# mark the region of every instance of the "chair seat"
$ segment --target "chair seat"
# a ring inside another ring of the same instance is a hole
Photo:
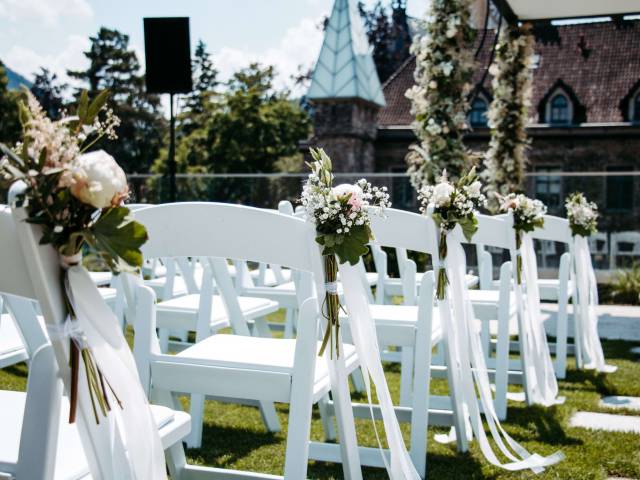
[[[559,297],[560,287],[560,283],[559,279],[555,278],[556,279],[539,279],[538,282],[540,296],[540,300],[557,301]],[[570,279],[567,285],[568,296],[571,296],[573,292],[573,283]]]
[[[229,380],[241,384],[247,382],[245,374],[254,381],[241,387],[247,395],[247,389],[256,388],[256,398],[266,398],[278,401],[287,401],[293,372],[296,340],[245,336],[224,334],[218,334],[207,338],[182,351],[174,356],[162,355],[152,367],[154,374],[159,373],[156,378],[166,377],[160,372],[163,367],[168,368],[170,380],[163,381],[165,388],[175,388],[180,392],[180,385],[183,381],[178,378],[181,371],[186,375],[194,371],[192,367],[217,368],[221,373],[230,372]],[[314,396],[315,400],[328,391],[330,386],[328,368],[326,358],[315,355],[316,363],[314,379]],[[354,345],[344,344],[343,350],[340,354],[345,361],[346,370],[349,374],[359,366]],[[238,385],[227,385],[222,381],[212,385],[213,390],[211,394],[225,396],[224,389],[233,389]],[[258,383],[266,380],[267,387],[263,388]],[[209,371],[206,377],[212,381],[211,372]],[[317,346],[318,352],[321,345],[318,341]]]
[[[114,302],[117,296],[117,291],[115,288],[107,287],[99,287],[98,290],[100,293],[103,299],[106,303],[109,303]]]
[[[264,274],[264,278],[263,285],[269,287],[278,285],[278,281],[275,274],[273,270],[267,269]],[[287,269],[281,269],[282,275],[285,282],[291,282],[291,270]],[[252,270],[250,273],[253,280],[256,281],[259,279],[260,274],[259,270]]]
[[[387,305],[369,304],[371,317],[375,323],[378,337],[380,344],[385,345],[394,345],[398,346],[407,345],[413,345],[415,341],[415,333],[418,317],[418,306],[396,305]],[[432,321],[432,330],[431,339],[432,345],[437,344],[442,338],[442,331],[438,307],[434,307]],[[347,321],[349,316],[341,311],[340,316],[342,320]],[[348,327],[348,323],[344,326]]]
[[[97,271],[93,272],[88,272],[91,278],[95,285],[100,286],[107,286],[111,283],[112,277],[112,273],[108,271]]]
[[[500,301],[500,294],[499,290],[475,290],[473,289],[468,291],[469,297],[474,309],[474,312],[477,317],[482,320],[496,320]],[[517,313],[517,307],[514,293],[510,291],[510,298],[509,311],[511,317]]]
[[[10,314],[2,314],[0,318],[0,359],[5,354],[13,353],[18,350],[24,350],[24,344],[20,332]]]
[[[384,283],[385,287],[385,293],[388,295],[402,295],[402,280],[399,278],[387,278]],[[477,276],[469,274],[465,274],[465,279],[468,287],[472,287],[476,286],[480,282]],[[416,283],[419,287],[423,276],[425,272],[419,272],[416,276]]]
[[[157,303],[157,319],[159,327],[187,330],[195,329],[199,308],[200,294],[190,294]],[[278,310],[279,306],[278,302],[264,298],[238,296],[238,301],[244,315],[247,320],[253,319],[267,315]],[[213,295],[211,325],[212,331],[229,326],[229,319],[223,299],[220,295]]]
[[[26,392],[0,391],[0,423],[2,430],[0,437],[0,473],[15,475],[17,465],[26,398]],[[67,420],[68,404],[67,398],[63,397],[61,407],[60,424],[58,436],[58,453],[56,459],[54,480],[74,480],[84,478],[90,478],[86,458],[83,452],[81,443],[76,424],[69,424]],[[186,412],[177,411],[161,406],[152,405],[151,409],[159,429],[163,447],[167,448],[186,436],[190,430],[190,417]]]
[[[144,284],[152,288],[154,291],[158,299],[162,299],[164,295],[165,286],[167,281],[167,277],[158,277],[150,279],[144,281]],[[188,292],[186,284],[184,280],[181,276],[177,275],[174,278],[173,292],[173,296],[176,297],[188,294]]]

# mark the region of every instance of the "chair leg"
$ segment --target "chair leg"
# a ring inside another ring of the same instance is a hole
[[[191,429],[191,433],[185,438],[186,443],[189,448],[201,448],[202,437],[205,396],[202,394],[192,394],[190,401]]]
[[[365,391],[365,385],[361,370],[357,369],[352,372],[350,377],[354,388],[358,393],[361,393]]]
[[[329,400],[328,395],[321,397],[318,403],[319,412],[323,428],[324,436],[325,441],[335,441],[337,437],[336,431],[334,423],[334,418],[332,414],[328,404]]]
[[[277,413],[274,403],[266,401],[259,401],[259,404],[261,416],[266,429],[270,432],[277,432],[281,431],[281,427]]]
[[[508,379],[510,342],[509,337],[509,327],[510,319],[507,314],[507,317],[498,319],[498,330],[496,350],[496,359],[495,376],[494,380],[496,389],[495,396],[495,409],[499,420],[505,420],[507,415],[507,393]]]
[[[160,328],[158,331],[159,340],[161,352],[166,353],[169,351],[169,330],[165,328]]]
[[[401,356],[400,403],[401,406],[410,406],[412,402],[412,385],[414,373],[414,367],[413,363],[414,359],[414,347],[402,346]]]
[[[254,320],[254,331],[252,335],[265,338],[271,338],[272,334],[266,318],[264,317],[259,317]]]
[[[293,309],[287,307],[285,317],[284,338],[293,338],[293,330],[294,330],[293,326],[294,318]]]
[[[171,446],[169,449],[165,450],[165,458],[170,475],[172,480],[182,480],[186,465],[186,459],[182,443],[181,442]]]
[[[418,473],[422,479],[426,478],[427,453],[427,437],[430,379],[431,348],[429,338],[431,329],[429,325],[429,334],[420,335],[419,331],[416,341],[413,388],[411,427],[410,448],[410,456],[415,467]]]
[[[568,324],[567,301],[566,297],[558,302],[557,330],[556,334],[555,369],[556,377],[563,380],[566,376],[567,348],[567,330]]]

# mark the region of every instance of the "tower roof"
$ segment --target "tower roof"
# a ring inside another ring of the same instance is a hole
[[[359,98],[384,107],[385,102],[381,87],[362,20],[358,11],[355,0],[335,0],[332,12],[327,24],[324,41],[312,76],[311,83],[307,96],[311,100],[343,98]]]

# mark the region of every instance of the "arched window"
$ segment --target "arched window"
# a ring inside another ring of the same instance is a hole
[[[572,106],[568,97],[563,93],[560,92],[553,95],[548,103],[547,112],[547,123],[555,125],[569,125],[572,121]]]
[[[488,103],[483,97],[477,97],[473,100],[469,114],[469,122],[472,127],[478,128],[487,127],[487,115]]]

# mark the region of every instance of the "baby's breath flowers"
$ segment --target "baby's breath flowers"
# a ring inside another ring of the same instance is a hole
[[[573,235],[587,237],[597,232],[597,223],[599,215],[597,204],[588,201],[583,193],[577,192],[567,196],[565,204],[570,227]]]
[[[365,179],[361,179],[354,184],[341,184],[334,187],[331,160],[323,149],[309,149],[313,160],[310,164],[311,172],[303,188],[301,199],[307,217],[315,226],[317,234],[316,240],[323,248],[325,271],[326,295],[323,313],[328,323],[319,354],[322,355],[326,347],[330,343],[332,356],[334,343],[339,356],[339,344],[338,340],[340,303],[336,285],[338,267],[336,255],[340,262],[355,265],[368,250],[367,244],[372,238],[369,215],[372,210],[374,214],[383,215],[384,209],[390,207],[389,197],[386,187],[373,187]],[[331,339],[335,333],[335,342]]]
[[[497,195],[500,203],[500,210],[504,212],[512,212],[514,223],[513,227],[516,233],[516,248],[520,249],[522,245],[522,234],[533,231],[537,228],[542,228],[544,225],[544,216],[547,212],[547,208],[540,200],[528,198],[523,194],[518,194],[512,193],[504,197]],[[517,260],[517,277],[518,283],[521,283],[522,271],[522,257],[518,253]]]
[[[455,184],[449,182],[445,170],[441,177],[439,183],[434,186],[424,186],[419,190],[418,197],[421,204],[420,211],[426,213],[429,205],[433,205],[433,218],[440,229],[439,250],[440,260],[443,261],[447,255],[446,235],[454,229],[456,225],[460,225],[464,235],[469,241],[477,230],[477,220],[475,216],[476,210],[486,205],[486,198],[482,191],[482,185],[477,179],[474,167]],[[448,283],[445,268],[440,268],[438,274],[436,297],[441,300],[445,298],[445,290]]]

